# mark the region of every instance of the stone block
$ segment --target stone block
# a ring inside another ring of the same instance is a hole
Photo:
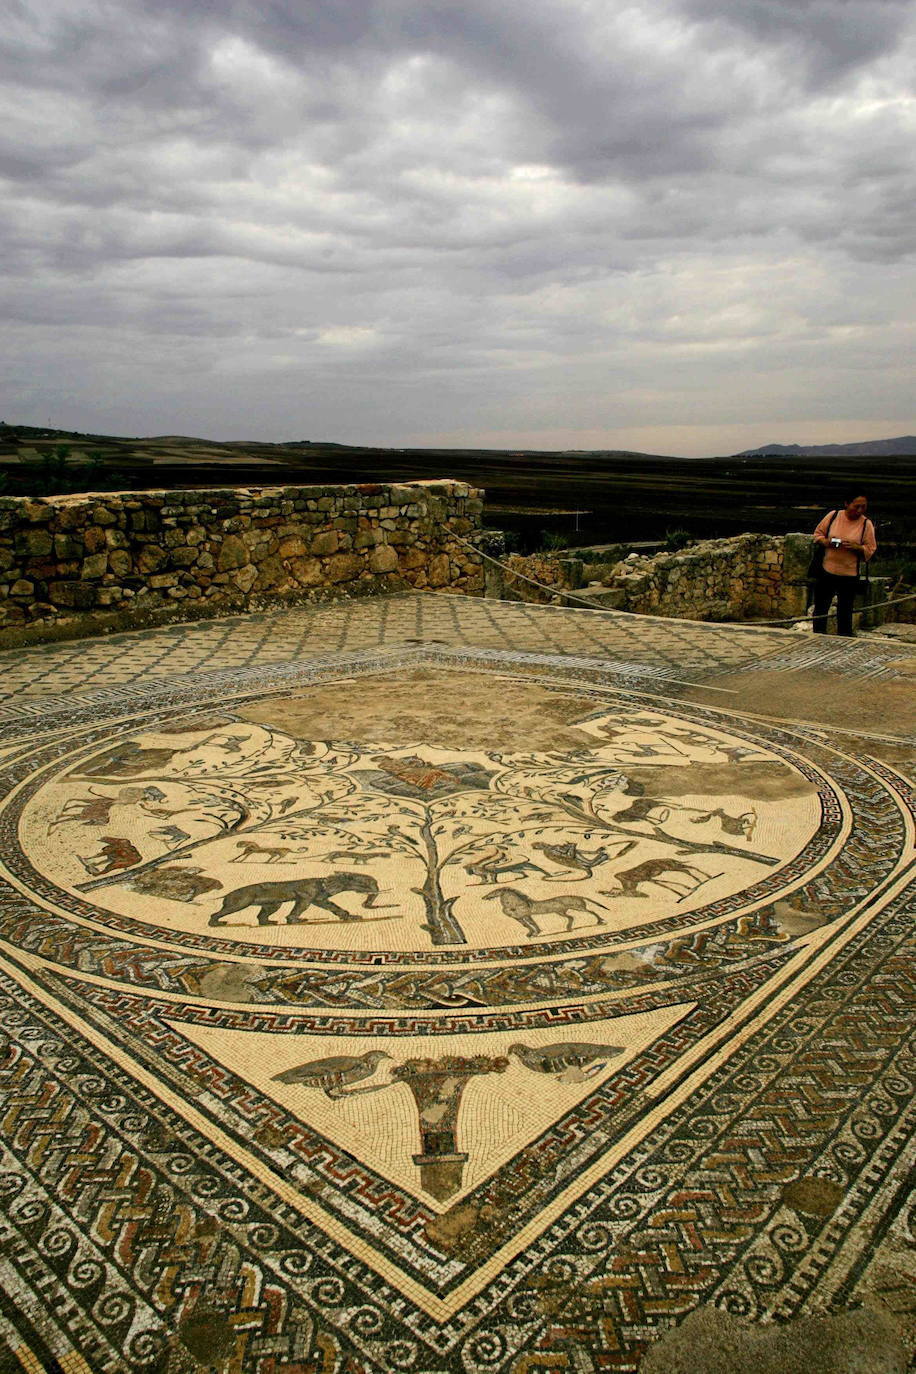
[[[326,556],[334,554],[338,550],[340,542],[340,533],[335,530],[326,530],[315,535],[312,539],[310,547],[311,553],[318,556]]]
[[[15,551],[22,556],[34,556],[38,557],[50,554],[53,550],[53,537],[45,530],[36,530],[23,531],[16,535],[14,542]]]
[[[363,561],[359,556],[353,553],[340,553],[327,558],[325,566],[325,576],[327,581],[333,584],[350,581],[357,578],[363,567]]]
[[[427,555],[417,548],[407,548],[404,552],[400,554],[398,559],[399,567],[404,571],[413,571],[424,566],[427,560]]]
[[[256,583],[258,590],[272,590],[288,586],[288,575],[287,570],[282,561],[275,555],[264,559],[254,569]]]
[[[83,560],[80,575],[82,580],[92,580],[102,577],[108,569],[108,553],[104,551],[99,553],[93,554]]]
[[[251,565],[245,567],[234,572],[231,576],[231,582],[246,594],[250,591],[259,576],[258,569]]]
[[[382,574],[395,571],[398,567],[398,556],[394,549],[385,544],[374,547],[369,556],[368,564],[369,568],[373,573]]]
[[[444,554],[436,554],[430,559],[427,574],[428,582],[431,587],[440,587],[446,585],[450,579],[450,568],[448,556]]]
[[[172,566],[182,568],[188,568],[196,563],[199,555],[196,548],[181,547],[175,548],[171,551],[170,562]]]
[[[50,583],[48,590],[49,599],[55,604],[66,609],[82,611],[91,609],[96,603],[97,589],[86,583],[75,581],[57,581]]]
[[[100,527],[90,526],[85,530],[84,539],[84,549],[87,554],[94,554],[106,547],[106,535],[105,530]]]
[[[14,597],[31,597],[34,593],[35,588],[33,582],[25,579],[19,579],[12,584],[10,591],[10,595]]]
[[[132,570],[132,561],[130,553],[125,550],[118,549],[112,551],[108,557],[108,566],[110,571],[118,577],[122,577],[129,576]]]
[[[307,547],[304,540],[300,536],[297,535],[281,539],[278,550],[279,556],[283,559],[299,558],[304,556],[307,552]]]
[[[783,560],[783,577],[788,582],[804,582],[814,547],[810,534],[792,533],[786,535],[783,540],[784,555]]]
[[[112,510],[105,506],[97,506],[91,512],[92,523],[97,526],[109,526],[117,524],[119,518]]]
[[[289,568],[293,576],[301,586],[315,586],[321,583],[323,575],[321,562],[318,558],[302,557],[290,559]]]
[[[236,534],[228,534],[223,540],[222,544],[217,554],[217,566],[221,572],[228,572],[246,566],[250,561],[250,555],[243,541]]]
[[[156,572],[165,565],[168,559],[168,554],[164,549],[156,545],[151,544],[145,546],[141,551],[137,560],[137,565],[139,572],[144,574]]]

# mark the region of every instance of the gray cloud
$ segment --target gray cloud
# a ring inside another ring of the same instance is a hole
[[[913,8],[893,0],[735,0],[649,0],[641,7],[609,7],[600,0],[530,0],[522,7],[495,0],[325,0],[321,3],[84,3],[77,11],[63,0],[16,1],[0,54],[0,254],[8,269],[0,290],[12,358],[5,418],[55,418],[62,425],[290,436],[320,425],[327,436],[401,444],[441,434],[467,442],[531,441],[610,444],[684,423],[684,442],[667,450],[702,451],[757,415],[767,438],[790,438],[793,424],[858,425],[913,428],[896,351],[910,342],[906,294],[913,282]]]

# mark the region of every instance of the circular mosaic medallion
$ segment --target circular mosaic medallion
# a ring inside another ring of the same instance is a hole
[[[527,753],[414,745],[306,741],[245,719],[209,726],[181,717],[84,746],[40,774],[14,799],[21,850],[30,857],[23,879],[66,911],[138,937],[260,958],[405,963],[519,959],[655,941],[663,934],[698,929],[766,904],[824,866],[848,829],[840,796],[813,764],[776,743],[665,711],[620,705],[593,711],[580,720],[581,748]],[[805,912],[796,913],[795,935],[805,928]]]

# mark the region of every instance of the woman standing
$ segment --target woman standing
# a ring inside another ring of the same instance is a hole
[[[861,562],[870,560],[877,548],[873,524],[866,516],[867,498],[860,494],[844,497],[843,508],[828,513],[817,526],[812,539],[824,548],[823,566],[817,576],[814,589],[813,627],[815,633],[826,633],[828,611],[835,596],[837,603],[837,631],[840,635],[853,636],[853,605]]]

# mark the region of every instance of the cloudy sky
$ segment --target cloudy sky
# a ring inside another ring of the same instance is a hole
[[[9,0],[3,29],[0,214],[3,326],[1,419],[120,434],[191,433],[213,438],[323,438],[355,443],[627,448],[681,454],[725,453],[768,441],[815,443],[912,434],[916,6],[904,0],[221,0]]]

